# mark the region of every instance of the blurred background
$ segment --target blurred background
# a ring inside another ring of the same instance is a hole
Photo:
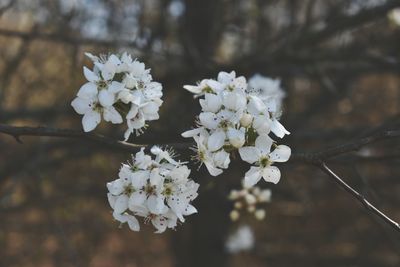
[[[194,84],[202,78],[216,77],[218,72],[235,70],[238,75],[250,76],[257,73],[282,80],[282,85],[287,94],[282,121],[292,134],[284,140],[296,152],[313,152],[350,141],[379,129],[400,127],[400,1],[370,0],[269,0],[81,0],[0,0],[0,123],[4,124],[81,129],[81,116],[74,112],[69,104],[84,81],[82,66],[92,66],[83,53],[129,52],[151,68],[154,79],[164,85],[164,103],[160,111],[161,119],[152,123],[143,136],[132,138],[130,142],[165,143],[183,141],[179,133],[191,128],[200,109],[197,101],[181,87],[185,84]],[[24,144],[19,144],[11,137],[0,134],[0,266],[279,266],[377,266],[400,267],[400,235],[365,211],[363,207],[315,167],[294,161],[281,165],[282,179],[279,184],[269,187],[273,190],[272,201],[266,205],[267,216],[263,222],[245,216],[233,224],[228,217],[233,204],[226,199],[230,189],[238,187],[241,176],[247,168],[238,162],[231,163],[230,170],[218,177],[212,177],[202,168],[191,175],[202,186],[195,204],[200,213],[189,217],[176,231],[155,235],[151,226],[144,226],[140,232],[132,232],[114,221],[106,197],[106,182],[115,179],[121,162],[128,160],[130,154],[78,140],[42,137],[22,137]],[[380,208],[396,220],[400,221],[400,139],[391,139],[330,160],[330,166]],[[255,245],[250,251],[229,254],[225,247],[226,237],[244,222],[254,229]],[[120,139],[126,127],[101,124],[95,132]],[[179,151],[183,159],[189,159],[190,152]]]

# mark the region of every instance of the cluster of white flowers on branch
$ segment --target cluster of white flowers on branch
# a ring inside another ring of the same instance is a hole
[[[199,185],[189,178],[190,170],[184,163],[176,161],[173,157],[173,151],[167,151],[155,146],[150,150],[154,157],[144,154],[144,149],[137,153],[133,159],[132,163],[123,164],[119,173],[119,178],[107,184],[109,203],[113,210],[113,215],[116,220],[122,223],[127,223],[132,231],[140,231],[139,223],[135,216],[143,217],[145,222],[151,222],[156,229],[156,233],[162,233],[168,228],[175,229],[178,219],[181,223],[185,221],[184,217],[197,212],[196,208],[189,203],[197,197]]]
[[[196,143],[197,159],[205,165],[211,175],[216,176],[221,174],[229,166],[231,156],[238,151],[241,159],[253,165],[245,175],[244,182],[245,187],[253,186],[263,177],[266,182],[278,183],[280,179],[280,170],[275,166],[271,166],[275,162],[284,162],[289,159],[291,152],[290,147],[283,145],[277,145],[269,135],[272,131],[277,137],[282,138],[289,133],[279,121],[281,110],[282,100],[285,95],[280,86],[280,82],[260,75],[253,76],[248,83],[244,76],[236,77],[234,70],[230,73],[220,72],[217,79],[204,79],[197,86],[187,85],[183,87],[194,94],[196,98],[205,96],[199,100],[202,110],[198,117],[197,128],[182,133],[183,137],[193,137]]]
[[[158,110],[162,103],[162,87],[160,83],[152,81],[152,77],[149,69],[146,69],[144,63],[132,59],[131,55],[124,53],[121,56],[112,54],[108,56],[102,55],[98,57],[88,53],[85,54],[93,61],[94,65],[93,70],[84,67],[84,75],[88,81],[79,90],[76,97],[71,104],[77,113],[83,115],[82,122],[84,131],[87,132],[94,130],[101,121],[102,117],[106,121],[115,124],[122,124],[125,118],[128,128],[124,134],[125,142],[134,131],[139,135],[146,126],[146,121],[157,120],[159,117]]]
[[[230,217],[232,221],[236,221],[239,219],[241,211],[246,211],[251,214],[258,220],[264,220],[266,213],[264,209],[259,206],[271,201],[271,189],[262,189],[257,186],[254,186],[250,188],[244,188],[240,190],[231,190],[229,195],[229,199],[234,202],[234,209],[230,213]]]
[[[270,131],[281,139],[289,133],[279,121],[282,103],[285,94],[280,87],[280,81],[258,75],[254,75],[248,82],[243,76],[237,77],[233,70],[231,73],[220,72],[217,79],[205,79],[195,86],[186,85],[184,88],[195,94],[195,98],[205,96],[199,100],[202,110],[198,118],[198,128],[181,134],[185,137],[193,137],[196,143],[197,160],[204,163],[211,175],[216,176],[229,166],[232,155],[237,154],[245,161],[254,165],[246,172],[243,184],[245,188],[230,199],[235,202],[235,207],[239,208],[240,198],[244,197],[248,205],[247,210],[254,213],[259,220],[265,216],[265,210],[255,210],[256,203],[268,201],[270,197],[265,197],[269,191],[262,191],[256,187],[252,188],[262,177],[269,182],[277,183],[280,178],[280,170],[271,164],[275,162],[284,162],[289,159],[291,152],[290,148],[284,145],[278,145],[269,137]],[[185,216],[198,211],[189,203],[197,196],[198,184],[188,178],[190,171],[185,164],[174,160],[170,153],[155,146],[150,150],[155,159],[145,154],[143,149],[135,155],[131,164],[123,164],[118,179],[107,184],[109,202],[114,211],[112,216],[121,223],[127,223],[132,230],[139,231],[139,223],[135,216],[144,217],[146,222],[150,220],[160,234],[168,228],[175,228],[178,220],[183,222]],[[77,113],[83,115],[82,123],[85,133],[95,129],[102,119],[113,124],[120,124],[126,121],[128,127],[124,135],[126,142],[132,133],[140,134],[147,126],[146,121],[157,120],[159,116],[158,112],[162,102],[162,84],[153,81],[149,69],[126,52],[120,55],[113,54],[96,56],[86,53],[94,65],[93,70],[83,67],[83,72],[87,81],[80,89],[71,104]],[[230,215],[239,218],[238,210],[234,210]]]

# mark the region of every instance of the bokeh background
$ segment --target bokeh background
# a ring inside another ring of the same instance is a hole
[[[385,127],[400,129],[400,10],[400,1],[380,0],[291,0],[111,0],[0,0],[0,123],[7,124],[81,129],[80,117],[69,104],[84,81],[82,66],[91,64],[83,52],[100,53],[128,51],[151,68],[154,79],[163,83],[165,95],[159,121],[152,122],[144,135],[129,141],[161,144],[183,141],[179,134],[190,128],[199,109],[198,102],[181,86],[194,83],[203,78],[216,77],[219,70],[234,71],[247,77],[257,73],[280,79],[287,94],[282,121],[292,134],[284,140],[297,152],[311,152],[347,142]],[[231,163],[230,170],[219,177],[212,177],[202,168],[191,176],[201,184],[200,195],[194,204],[200,212],[188,218],[186,223],[162,235],[153,234],[152,226],[146,226],[138,233],[118,225],[113,219],[106,197],[105,182],[115,179],[120,163],[130,158],[129,154],[83,141],[43,137],[24,137],[19,145],[12,137],[0,135],[0,266],[279,266],[331,266],[400,267],[400,235],[364,210],[362,206],[315,167],[296,161],[281,165],[283,177],[280,183],[274,186],[263,184],[273,190],[273,201],[266,206],[267,214],[264,222],[245,217],[233,224],[228,217],[232,204],[227,199],[228,190],[237,187],[246,167],[237,162]],[[391,139],[330,160],[331,167],[390,216],[400,221],[400,139]],[[256,242],[252,251],[228,254],[224,244],[228,235],[246,221],[254,229]],[[117,138],[122,136],[125,126],[111,126],[103,124],[95,132]],[[190,152],[179,151],[183,159],[189,159]]]

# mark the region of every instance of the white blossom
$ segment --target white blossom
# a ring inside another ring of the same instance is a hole
[[[280,80],[275,80],[256,74],[247,82],[243,76],[236,77],[236,72],[220,72],[216,80],[210,79],[204,79],[196,86],[185,85],[184,88],[198,96],[201,108],[201,112],[198,117],[197,128],[182,133],[183,137],[195,139],[197,159],[204,164],[211,175],[216,176],[220,174],[229,167],[230,156],[238,150],[242,160],[255,165],[246,173],[245,178],[246,187],[255,185],[261,177],[268,181],[276,183],[280,180],[280,170],[275,166],[270,166],[274,162],[283,162],[288,160],[290,155],[290,148],[283,145],[278,146],[276,150],[270,153],[270,148],[274,141],[269,136],[271,132],[278,138],[282,138],[289,133],[279,121],[281,113],[282,101],[286,93],[280,88]],[[261,140],[268,138],[270,147],[266,148],[261,146]]]
[[[263,189],[262,188],[255,186],[249,188],[244,186],[241,190],[231,190],[229,196],[229,200],[233,201],[233,205],[234,209],[231,211],[230,216],[232,221],[238,220],[242,211],[246,211],[254,216],[257,220],[261,220],[265,218],[265,211],[262,205],[266,203],[271,201],[271,189]]]
[[[255,164],[257,166],[252,166],[248,172],[246,172],[244,182],[245,187],[250,187],[256,184],[262,177],[265,181],[274,183],[275,184],[279,182],[281,174],[279,169],[275,166],[271,166],[275,162],[286,162],[289,158],[291,154],[291,150],[288,146],[282,145],[277,146],[271,153],[271,148],[273,144],[273,140],[267,135],[261,135],[257,137],[255,142],[255,146],[249,146],[243,147],[239,149],[239,153],[242,159],[243,160],[251,164]]]
[[[157,120],[159,117],[158,112],[162,102],[162,87],[160,83],[152,81],[152,77],[149,69],[146,69],[144,64],[132,58],[129,54],[116,55],[112,54],[108,56],[103,55],[95,56],[89,53],[85,54],[94,62],[93,71],[84,66],[83,73],[88,82],[81,87],[76,97],[71,104],[77,113],[83,115],[82,122],[84,131],[87,132],[94,130],[100,122],[102,117],[106,121],[115,124],[121,124],[125,120],[128,128],[124,136],[126,141],[133,132],[140,134],[146,126],[147,121]]]
[[[140,227],[137,217],[143,217],[145,223],[150,221],[156,229],[156,233],[162,233],[168,228],[175,228],[177,224],[177,220],[184,222],[186,216],[196,213],[196,208],[190,203],[197,197],[199,185],[189,178],[190,170],[184,163],[176,161],[173,157],[173,152],[164,150],[159,147],[155,146],[150,151],[154,155],[153,159],[150,155],[145,154],[143,147],[133,158],[133,162],[127,164],[123,164],[119,172],[119,178],[111,182],[107,183],[108,193],[108,198],[110,205],[113,210],[113,217],[121,223],[127,223],[132,231],[139,231]]]

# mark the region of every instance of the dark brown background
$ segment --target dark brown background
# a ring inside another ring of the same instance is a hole
[[[220,70],[236,70],[238,74],[248,76],[257,73],[280,78],[287,93],[283,121],[292,134],[284,140],[296,152],[312,152],[353,140],[381,126],[399,129],[400,79],[400,27],[388,18],[389,11],[400,5],[400,1],[337,1],[189,0],[180,2],[167,0],[117,1],[0,0],[0,122],[13,125],[45,126],[81,129],[80,118],[71,108],[70,103],[83,81],[82,66],[91,64],[83,55],[86,50],[95,53],[129,51],[151,68],[154,79],[163,83],[165,96],[160,120],[152,123],[144,135],[130,141],[153,143],[181,142],[180,133],[192,126],[200,105],[181,87],[204,78],[215,77]],[[230,255],[225,252],[223,244],[227,234],[238,226],[227,219],[231,204],[225,199],[229,190],[237,185],[247,167],[235,161],[221,177],[210,177],[203,168],[192,177],[201,184],[201,193],[195,203],[200,214],[190,216],[185,224],[162,235],[153,235],[151,226],[143,226],[141,233],[132,232],[113,221],[107,201],[105,183],[115,178],[120,163],[128,159],[130,154],[82,141],[42,137],[24,137],[22,146],[4,134],[0,138],[0,266],[321,266],[395,267],[400,265],[400,235],[366,212],[362,206],[315,167],[294,161],[281,165],[283,179],[273,188],[273,201],[266,206],[267,216],[263,223],[244,218],[256,231],[256,248],[248,253]],[[400,146],[397,138],[330,160],[331,167],[393,218],[400,220]],[[102,124],[96,132],[117,138],[121,137],[125,127]],[[188,159],[191,154],[181,151],[182,158]]]

